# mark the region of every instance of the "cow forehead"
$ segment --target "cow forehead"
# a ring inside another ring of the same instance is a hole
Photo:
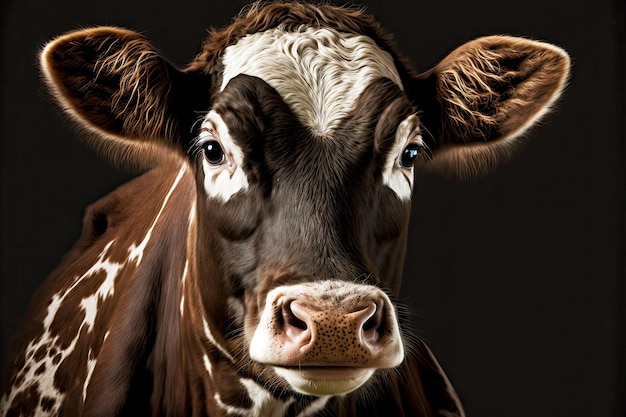
[[[296,115],[301,123],[317,135],[328,136],[339,126],[340,121],[350,113],[356,100],[372,81],[382,78],[389,78],[402,89],[402,82],[391,55],[382,49],[368,36],[340,32],[330,28],[301,27],[298,31],[285,31],[281,27],[248,35],[226,49],[223,56],[223,76],[220,92],[237,75],[243,74],[260,78],[276,90]]]

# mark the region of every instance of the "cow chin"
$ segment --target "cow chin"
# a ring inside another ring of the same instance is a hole
[[[375,372],[375,369],[361,368],[325,367],[306,367],[300,368],[274,367],[275,373],[286,380],[286,381],[294,391],[302,394],[316,396],[331,396],[345,394],[357,389],[367,382]]]

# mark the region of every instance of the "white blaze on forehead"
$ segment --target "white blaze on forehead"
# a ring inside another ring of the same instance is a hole
[[[219,114],[214,111],[210,111],[203,122],[201,128],[201,133],[198,139],[198,145],[202,145],[207,142],[212,141],[217,141],[220,145],[225,155],[225,160],[223,164],[217,165],[210,164],[206,159],[202,159],[202,164],[204,176],[204,186],[205,190],[210,197],[216,198],[224,202],[228,201],[235,193],[248,189],[249,185],[247,177],[242,167],[244,157],[243,152],[240,147],[236,145],[226,125]],[[199,157],[204,158],[203,154]]]
[[[356,100],[372,81],[381,78],[389,78],[402,89],[402,83],[391,55],[378,47],[374,41],[367,36],[343,33],[327,28],[304,27],[295,32],[287,32],[281,27],[267,31],[248,35],[226,49],[223,58],[224,69],[221,90],[225,88],[231,79],[240,74],[244,74],[261,78],[277,91],[294,112],[302,123],[317,134],[326,135],[332,132],[352,109]]]
[[[393,146],[387,157],[383,171],[383,183],[394,191],[399,198],[403,200],[411,200],[414,178],[414,172],[413,168],[405,168],[400,165],[400,159],[405,148],[411,143],[417,144],[422,148],[426,148],[419,131],[419,118],[415,115],[411,115],[401,122],[396,132]]]

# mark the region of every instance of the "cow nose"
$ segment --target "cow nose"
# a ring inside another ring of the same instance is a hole
[[[266,295],[266,302],[250,342],[250,357],[257,362],[289,369],[303,369],[307,367],[321,367],[341,369],[369,369],[392,368],[398,366],[404,358],[404,349],[394,305],[386,294],[375,286],[338,281],[320,281],[308,283],[278,286]]]
[[[355,337],[359,344],[369,350],[376,350],[376,345],[382,330],[382,323],[384,306],[372,301],[340,316],[330,317],[328,311],[320,311],[319,307],[296,300],[284,302],[281,307],[283,331],[288,343],[295,344],[292,348],[299,351],[305,349],[308,345],[321,337],[335,336]]]
[[[250,342],[250,359],[268,365],[297,392],[312,395],[337,395],[352,391],[363,385],[377,369],[397,367],[404,359],[404,349],[394,305],[386,294],[376,286],[331,280],[279,286],[269,291]]]
[[[260,325],[257,330],[259,334],[266,334],[269,341],[264,353],[254,357],[270,359],[266,362],[288,366],[327,366],[377,368],[396,366],[402,354],[395,315],[390,304],[376,297],[366,297],[358,302],[326,302],[315,297],[295,297],[291,296],[278,297],[275,301],[274,319]]]

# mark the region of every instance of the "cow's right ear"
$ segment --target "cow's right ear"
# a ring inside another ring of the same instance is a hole
[[[94,134],[96,147],[104,148],[106,153],[113,152],[116,156],[133,154],[142,159],[142,151],[164,147],[153,145],[158,144],[171,148],[183,149],[179,144],[190,131],[199,111],[208,109],[209,83],[204,76],[182,72],[167,62],[153,46],[141,35],[132,31],[111,27],[99,27],[69,33],[54,39],[45,46],[40,57],[41,70],[49,88],[64,110],[82,126]]]

